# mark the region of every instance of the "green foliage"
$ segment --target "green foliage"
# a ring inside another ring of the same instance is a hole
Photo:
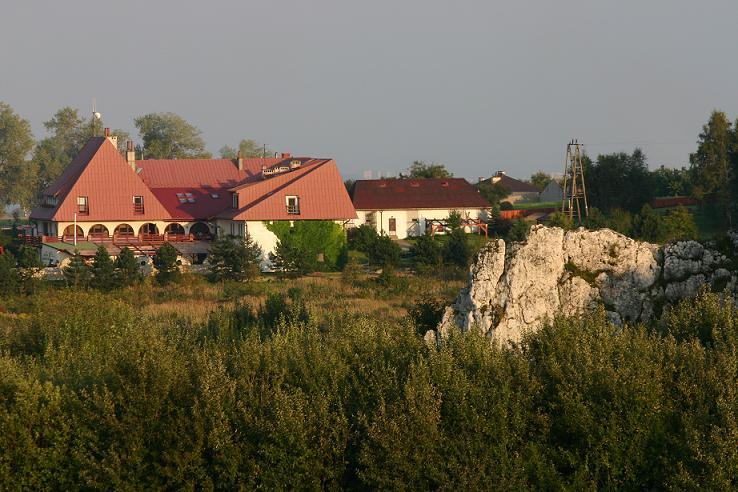
[[[379,236],[374,227],[367,224],[363,224],[358,227],[350,229],[348,233],[348,239],[349,245],[352,249],[366,253],[368,253],[373,247],[375,242]]]
[[[341,226],[332,221],[304,220],[297,220],[291,226],[289,221],[277,221],[266,223],[266,227],[277,236],[282,247],[281,252],[277,252],[277,258],[282,257],[287,261],[286,265],[294,272],[295,267],[298,271],[305,273],[317,270],[340,270],[346,260],[347,245],[345,232]],[[323,261],[319,262],[321,255]]]
[[[177,258],[178,254],[177,250],[169,243],[167,242],[157,249],[154,257],[153,258],[153,264],[157,271],[156,276],[157,281],[162,284],[167,284],[179,280],[180,272]]]
[[[120,252],[116,259],[115,265],[116,281],[117,284],[125,287],[133,285],[141,281],[141,274],[139,264],[130,248],[124,247]]]
[[[33,187],[28,180],[29,173],[33,173],[32,164],[26,160],[33,147],[34,143],[29,121],[17,115],[9,105],[0,100],[0,198],[0,205],[19,203],[27,207],[32,204]]]
[[[463,220],[461,213],[455,210],[450,211],[446,220],[447,222],[447,227],[452,231],[462,228]]]
[[[633,231],[635,236],[645,241],[653,242],[657,243],[662,241],[666,234],[662,217],[657,214],[647,203],[642,208],[638,215],[634,218]]]
[[[415,328],[417,333],[422,337],[427,331],[436,329],[441,320],[445,310],[446,305],[443,300],[427,296],[415,300],[417,301],[408,309],[408,315]]]
[[[274,152],[260,143],[250,139],[242,139],[239,144],[237,149],[226,145],[219,150],[220,157],[224,159],[236,159],[239,153],[244,158],[252,158],[273,156]]]
[[[610,221],[608,217],[604,214],[596,207],[589,207],[588,214],[584,224],[586,228],[590,229],[595,230],[603,228],[610,228]]]
[[[499,204],[510,194],[510,190],[502,185],[501,183],[492,183],[491,180],[483,180],[475,185],[481,195],[493,206]]]
[[[633,212],[640,210],[643,205],[651,202],[654,196],[654,188],[646,161],[646,155],[637,147],[632,154],[618,153],[598,156],[596,163],[589,164],[589,159],[585,166],[585,179],[589,205],[597,208],[606,213],[616,208],[620,208]]]
[[[633,236],[633,217],[631,213],[625,210],[618,208],[612,210],[611,214],[610,214],[608,227],[615,231],[627,236]]]
[[[690,170],[693,186],[693,193],[698,199],[703,199],[709,204],[715,207],[722,217],[726,226],[732,224],[732,218],[735,212],[735,205],[738,200],[738,137],[738,129],[734,128],[725,113],[717,110],[711,114],[709,121],[704,125],[699,138],[697,151],[690,155]]]
[[[208,259],[211,280],[215,281],[230,280],[242,281],[254,279],[260,271],[260,264],[263,252],[259,245],[255,243],[247,232],[243,238],[222,236],[211,243]]]
[[[472,257],[473,251],[466,234],[462,229],[458,228],[451,231],[445,244],[443,251],[443,257],[445,261],[458,267],[463,268],[468,267]]]
[[[401,250],[400,246],[385,235],[377,237],[371,249],[367,253],[368,258],[372,264],[382,267],[394,267],[399,264],[401,255]]]
[[[90,269],[83,258],[76,249],[68,264],[63,269],[63,274],[68,286],[74,289],[83,289],[87,288],[90,282],[91,274]]]
[[[316,296],[294,289],[268,296],[257,314],[245,303],[216,309],[202,321],[175,314],[162,316],[102,292],[51,291],[30,298],[24,315],[0,315],[0,483],[33,490],[122,489],[308,489],[609,490],[730,490],[736,487],[738,424],[737,310],[717,295],[705,293],[676,307],[667,315],[662,333],[639,326],[613,327],[602,310],[577,318],[557,318],[513,347],[496,345],[478,331],[452,332],[439,347],[425,345],[416,322],[397,323],[380,316],[312,313]],[[412,316],[431,326],[439,303],[433,301]]]
[[[341,279],[345,284],[350,285],[356,285],[359,281],[363,273],[363,270],[360,264],[354,259],[350,258],[346,263],[342,271]]]
[[[665,234],[664,241],[692,239],[696,240],[698,237],[697,227],[693,216],[685,207],[680,206],[671,210],[663,219]]]
[[[426,232],[426,234],[420,235],[410,248],[411,256],[416,267],[437,268],[443,263],[443,250],[440,244],[430,233]]]
[[[684,168],[676,169],[661,166],[651,173],[653,181],[654,191],[654,195],[658,197],[673,196],[688,196],[692,194],[692,184],[688,169]]]
[[[16,259],[11,253],[7,252],[0,254],[0,293],[4,296],[9,296],[17,292],[18,286],[20,281],[16,265]]]
[[[90,286],[101,291],[108,291],[116,286],[115,267],[113,262],[105,246],[99,245],[95,254],[91,269],[91,277]]]
[[[531,223],[522,219],[517,219],[512,221],[512,225],[508,233],[506,238],[508,241],[519,242],[526,240],[531,226]]]
[[[422,161],[414,161],[409,168],[407,175],[400,173],[400,179],[437,179],[453,177],[453,174],[447,170],[443,164],[437,163],[427,163],[421,160]]]
[[[553,179],[549,174],[542,171],[538,171],[532,175],[531,174],[530,183],[541,191],[545,189],[546,187]]]
[[[294,242],[288,240],[283,242],[281,240],[277,242],[274,252],[269,253],[270,260],[275,271],[293,273],[299,275],[304,275],[308,273],[313,272],[317,269],[317,261],[316,257],[317,253],[312,252],[307,248]]]
[[[211,158],[210,153],[205,150],[205,143],[198,128],[189,123],[181,117],[173,113],[166,112],[164,113],[151,113],[137,118],[133,121],[143,141],[145,157],[151,159]]]
[[[559,227],[565,230],[570,230],[574,228],[573,222],[569,215],[561,212],[556,212],[550,213],[546,221],[546,225],[553,227]]]

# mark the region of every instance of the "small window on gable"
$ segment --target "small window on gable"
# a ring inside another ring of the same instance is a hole
[[[238,193],[234,193],[236,192],[232,193],[232,208],[234,209],[238,209],[239,207],[239,198]]]
[[[286,201],[287,213],[294,215],[300,214],[300,205],[298,196],[286,196]]]
[[[133,196],[133,210],[135,214],[143,214],[144,212],[144,203],[143,196]]]
[[[88,196],[78,196],[77,201],[77,210],[79,214],[85,214],[83,215],[89,214],[88,200]]]

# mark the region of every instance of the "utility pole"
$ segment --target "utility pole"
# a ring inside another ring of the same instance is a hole
[[[561,212],[569,217],[573,222],[575,217],[580,225],[588,216],[588,208],[582,159],[583,153],[582,145],[576,140],[572,140],[567,144],[564,171],[563,191]]]

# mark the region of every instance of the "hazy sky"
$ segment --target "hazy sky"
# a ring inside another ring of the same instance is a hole
[[[344,177],[361,177],[365,170],[397,172],[416,159],[445,163],[456,175],[474,178],[505,168],[511,176],[526,177],[538,169],[561,173],[566,141],[575,137],[588,144],[589,154],[644,148],[651,167],[684,165],[711,110],[717,107],[738,118],[738,1],[680,0],[434,1],[430,0],[158,1],[1,1],[0,6],[0,97],[31,122],[36,137],[44,136],[43,123],[59,108],[69,104],[89,113],[93,95],[107,125],[133,131],[133,118],[147,112],[174,111],[201,129],[211,152],[247,136],[278,150],[337,159]]]

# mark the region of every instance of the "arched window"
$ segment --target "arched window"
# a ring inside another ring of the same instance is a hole
[[[71,237],[75,235],[75,227],[73,224],[68,226],[64,229],[63,235]],[[77,237],[84,237],[83,231],[81,227],[80,226],[76,226],[76,233]]]
[[[140,227],[139,232],[141,234],[159,234],[159,232],[158,228],[156,224],[150,223],[145,223]]]
[[[191,226],[190,230],[190,234],[194,236],[199,239],[205,238],[209,238],[211,235],[210,229],[207,224],[201,222],[197,222]]]
[[[120,224],[115,228],[114,233],[115,236],[133,236],[136,234],[135,233],[132,227],[128,224]]]
[[[110,235],[107,227],[101,224],[95,224],[90,228],[89,233],[90,237],[102,238],[106,238]]]
[[[184,235],[185,234],[185,230],[183,226],[177,223],[172,223],[168,225],[167,225],[165,229],[165,233],[170,234]]]

